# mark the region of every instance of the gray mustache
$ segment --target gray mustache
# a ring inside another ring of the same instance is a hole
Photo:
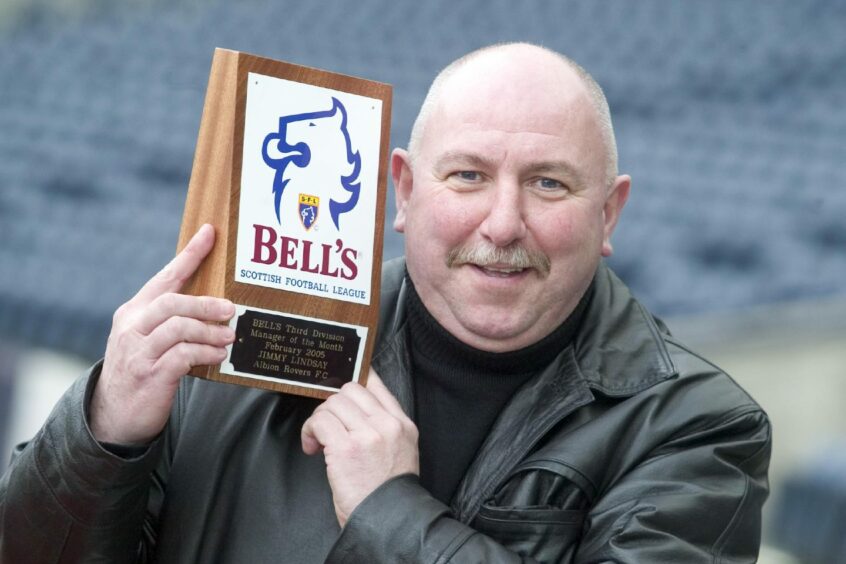
[[[479,244],[471,246],[452,248],[447,257],[447,266],[451,268],[465,264],[474,264],[480,266],[487,266],[496,265],[511,268],[532,268],[536,270],[543,276],[548,276],[550,269],[550,260],[546,255],[538,251],[529,250],[519,244],[513,244],[506,247],[499,247],[489,244]]]

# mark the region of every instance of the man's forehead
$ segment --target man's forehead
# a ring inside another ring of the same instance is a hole
[[[592,107],[583,84],[576,74],[561,60],[546,53],[520,53],[518,57],[500,53],[489,55],[482,55],[457,69],[442,85],[433,117],[455,124],[477,122],[496,123],[500,129],[515,131],[524,130],[540,131],[562,125],[556,122],[570,121],[578,114],[592,114]]]
[[[578,91],[548,88],[539,81],[528,84],[520,77],[514,81],[496,84],[500,79],[491,80],[483,77],[478,80],[463,80],[454,82],[444,89],[430,117],[430,126],[424,134],[424,145],[433,142],[442,148],[460,140],[486,144],[508,139],[509,143],[530,143],[542,148],[544,142],[554,145],[566,140],[567,144],[593,145],[590,139],[601,142],[594,112],[587,98]],[[465,79],[472,75],[464,74]]]
[[[523,146],[518,152],[545,160],[565,160],[575,164],[585,178],[606,177],[608,149],[603,136],[600,117],[585,80],[566,59],[557,54],[535,46],[520,44],[497,47],[478,53],[446,70],[435,83],[428,99],[429,107],[420,111],[426,122],[413,152],[430,160],[445,150],[465,150],[472,145],[488,155],[505,155]]]
[[[560,57],[545,50],[532,46],[515,45],[494,49],[477,55],[455,69],[444,81],[444,89],[452,90],[452,96],[468,91],[493,90],[505,95],[513,93],[524,95],[531,93],[536,96],[548,92],[564,99],[574,98],[585,90],[582,80],[570,65]]]

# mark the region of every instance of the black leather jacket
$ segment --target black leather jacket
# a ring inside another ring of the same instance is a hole
[[[104,449],[91,436],[83,413],[100,368],[72,387],[32,442],[19,448],[0,485],[0,562],[58,562],[267,563],[274,562],[392,563],[549,562],[754,562],[759,545],[761,507],[766,497],[770,428],[762,409],[725,374],[675,341],[605,266],[600,266],[581,332],[553,363],[517,393],[497,420],[448,508],[430,496],[411,475],[389,480],[361,503],[341,532],[335,519],[322,457],[305,457],[300,448],[300,427],[316,405],[316,401],[188,378],[181,384],[167,430],[143,455],[127,460]],[[381,321],[374,365],[408,412],[413,407],[404,319],[404,265],[397,260],[384,266]]]

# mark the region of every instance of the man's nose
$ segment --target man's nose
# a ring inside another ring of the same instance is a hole
[[[504,247],[525,237],[526,231],[526,225],[524,215],[523,193],[518,184],[511,182],[496,183],[491,193],[487,214],[480,227],[481,234],[497,247]]]

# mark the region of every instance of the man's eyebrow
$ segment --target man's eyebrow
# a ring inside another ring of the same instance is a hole
[[[496,161],[482,156],[478,154],[474,153],[459,151],[447,151],[435,160],[435,164],[436,168],[441,168],[451,166],[467,166],[472,168],[487,169],[492,168],[496,166]]]
[[[447,151],[435,160],[435,169],[441,169],[451,167],[464,167],[483,170],[489,170],[498,166],[498,161],[483,156],[476,153],[463,151]],[[541,161],[530,163],[524,168],[523,173],[540,175],[547,174],[562,176],[577,186],[583,184],[584,179],[583,175],[576,166],[565,160],[553,160],[549,161]]]

